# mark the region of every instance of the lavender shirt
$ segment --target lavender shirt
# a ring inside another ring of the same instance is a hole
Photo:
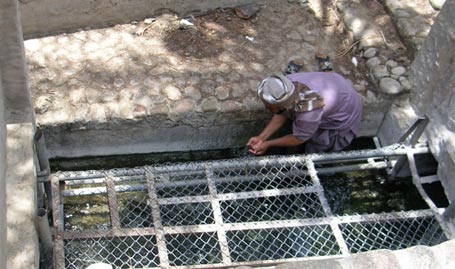
[[[293,135],[303,141],[309,140],[320,129],[333,131],[337,132],[342,136],[349,133],[357,135],[359,131],[362,112],[362,102],[360,97],[350,84],[339,74],[331,72],[307,72],[303,73],[296,73],[286,76],[292,81],[297,81],[306,84],[312,90],[319,93],[324,99],[325,107],[307,112],[294,112],[290,111],[290,116],[293,121]]]

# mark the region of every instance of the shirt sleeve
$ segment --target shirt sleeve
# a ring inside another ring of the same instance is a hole
[[[322,112],[322,107],[321,109],[317,109],[309,112],[305,112],[295,113],[293,123],[293,135],[300,140],[305,142],[311,138],[316,132],[319,128],[321,122]]]

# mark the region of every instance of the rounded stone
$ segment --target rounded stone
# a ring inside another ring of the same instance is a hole
[[[397,67],[398,65],[398,63],[396,61],[392,60],[388,60],[386,63],[387,66],[391,68]]]
[[[182,98],[182,95],[179,89],[176,87],[172,85],[167,85],[164,89],[163,91],[167,98],[174,101],[179,100]]]
[[[216,88],[216,95],[219,100],[226,100],[228,98],[230,93],[230,89],[228,87],[224,86],[220,86]]]
[[[384,77],[388,77],[390,74],[386,66],[384,65],[377,65],[379,66],[375,66],[372,71],[374,76],[379,79]]]
[[[201,108],[203,112],[216,111],[219,109],[219,103],[217,99],[214,97],[212,96],[208,98],[203,100],[201,104]]]
[[[177,113],[192,113],[190,112],[194,111],[195,105],[194,101],[185,99],[185,100],[180,101],[175,104],[174,111]]]
[[[393,68],[392,67],[391,71],[393,75],[399,76],[403,75],[406,71],[406,68],[402,66],[398,66]]]
[[[201,94],[196,88],[192,86],[187,86],[189,87],[184,88],[183,93],[184,91],[184,96],[190,98],[194,100],[199,100],[201,98]]]
[[[221,112],[238,112],[242,110],[242,104],[239,102],[232,100],[227,100],[221,104]]]
[[[377,50],[376,48],[370,47],[372,48],[368,48],[367,51],[366,49],[363,55],[364,58],[369,59],[375,56],[376,56]]]
[[[384,92],[382,93],[393,95],[401,93],[403,91],[403,87],[401,85],[397,80],[390,78],[385,77],[387,78],[381,78],[379,85],[381,92]]]
[[[380,59],[378,57],[374,57],[369,59],[368,59],[366,63],[366,64],[369,69],[373,69],[376,66],[380,65],[381,63]]]
[[[412,86],[410,82],[407,78],[400,77],[399,80],[403,88],[403,89],[408,91],[412,89]]]
[[[444,4],[446,0],[431,0],[429,1],[432,7],[436,10],[440,10]]]

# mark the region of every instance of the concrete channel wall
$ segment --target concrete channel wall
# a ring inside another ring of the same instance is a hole
[[[71,31],[89,26],[100,27],[107,26],[119,23],[126,23],[133,20],[139,20],[166,12],[175,13],[182,17],[188,14],[195,14],[221,7],[231,7],[254,2],[262,2],[259,0],[220,0],[216,1],[208,0],[189,1],[185,0],[98,0],[83,1],[63,0],[19,0],[21,13],[23,30],[25,38],[46,35],[50,33],[57,33],[67,31]]]
[[[3,100],[3,90],[0,78],[0,242],[6,242],[6,219],[3,217],[6,216],[6,195],[5,191],[6,187],[6,135],[5,111]],[[7,268],[5,263],[6,257],[5,255],[6,251],[5,244],[0,244],[0,269]]]
[[[455,0],[448,0],[443,7],[422,47],[419,51],[411,67],[411,74],[414,86],[414,90],[411,95],[411,105],[419,115],[427,115],[430,119],[430,123],[426,130],[426,134],[430,142],[430,146],[433,153],[439,161],[438,175],[444,179],[443,183],[450,200],[455,200],[455,180],[453,176],[455,169],[455,76]]]
[[[14,0],[0,0],[0,95],[1,99],[0,104],[0,241],[0,268],[39,268],[39,248],[38,239],[34,223],[36,211],[36,179],[33,143],[33,137],[35,129],[34,115],[31,102],[29,84],[26,69],[23,40],[18,10],[18,2]]]

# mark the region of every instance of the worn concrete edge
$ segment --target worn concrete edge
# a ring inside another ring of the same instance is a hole
[[[273,266],[260,267],[264,269],[318,269],[322,268],[329,269],[377,269],[390,268],[405,269],[410,268],[419,269],[442,268],[455,268],[455,261],[453,257],[455,254],[455,240],[450,240],[438,245],[430,247],[424,246],[417,246],[395,251],[389,250],[378,250],[361,253],[341,258],[317,260],[298,262],[285,263]],[[246,266],[242,266],[235,269],[248,269],[253,267]]]
[[[6,218],[3,216],[6,216],[6,206],[2,206],[6,204],[6,170],[7,166],[6,159],[6,126],[4,114],[5,110],[3,100],[3,89],[2,84],[0,79],[0,242],[6,242],[6,235],[7,231],[6,226]],[[0,269],[6,268],[6,248],[5,244],[0,244]]]
[[[6,243],[7,247],[7,260],[8,268],[39,268],[39,247],[38,236],[35,227],[36,203],[36,189],[37,185],[36,180],[33,145],[34,125],[31,123],[7,124],[7,160],[6,183],[6,205],[7,239]]]
[[[127,23],[133,20],[141,20],[145,18],[167,13],[172,13],[182,17],[192,15],[202,14],[214,9],[232,7],[253,3],[261,3],[261,0],[226,0],[216,1],[204,0],[200,1],[172,0],[167,1],[149,0],[132,0],[128,1],[112,0],[86,1],[56,0],[22,0],[20,5],[20,9],[22,16],[22,22],[24,33],[26,39],[53,34],[67,32],[71,32],[83,28],[101,28],[123,23]]]

